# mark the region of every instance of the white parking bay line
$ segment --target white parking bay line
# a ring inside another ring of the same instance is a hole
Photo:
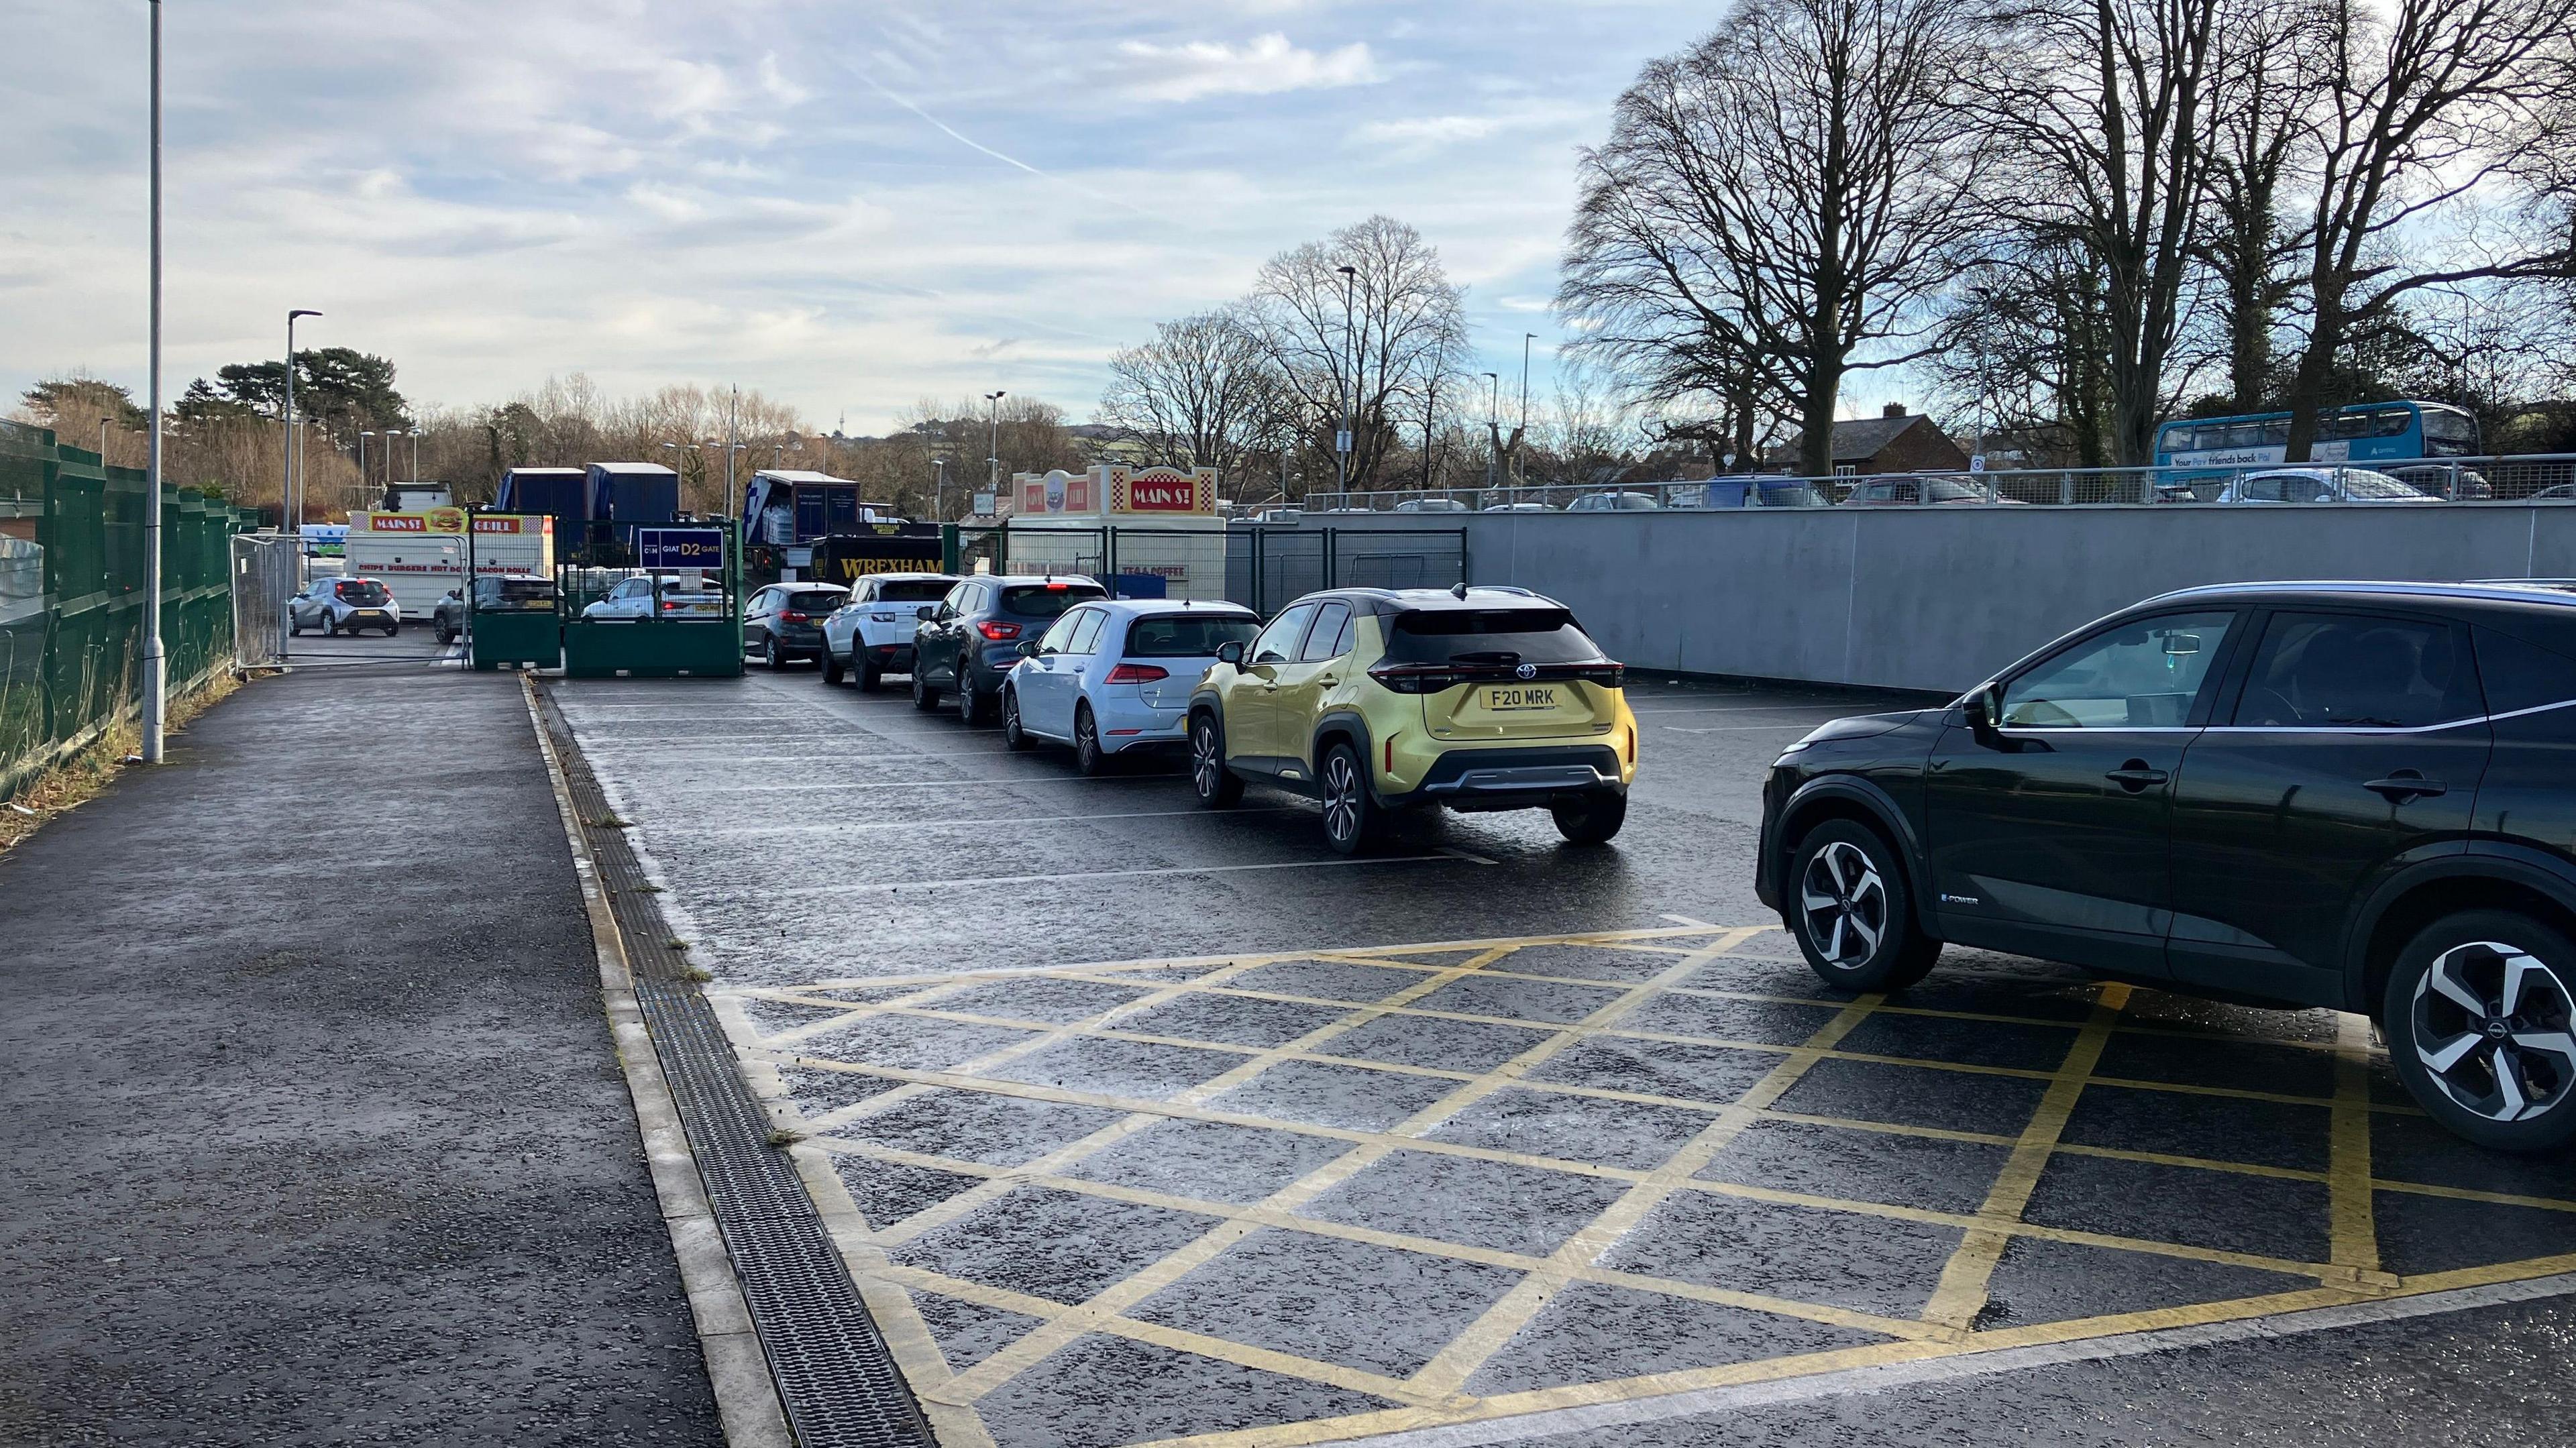
[[[1047,823],[1190,817],[1218,820],[1231,816],[1299,811],[1300,806],[1247,806],[1218,813],[1202,807],[1180,810],[953,819],[941,818],[784,825],[761,825],[694,829],[688,832],[692,838],[758,837],[886,830],[906,830],[993,825],[1025,825]]]
[[[1657,726],[1668,732],[1698,735],[1728,732],[1754,732],[1794,730],[1805,731],[1819,727],[1815,721],[1801,721],[1781,724],[1726,726]]]
[[[1668,715],[1759,712],[1817,711],[1850,714],[1853,710],[1844,706],[1831,704],[1775,704],[1771,705],[1742,705],[1670,708],[1635,708],[1631,711],[1641,718]]]
[[[1233,865],[1205,865],[978,877],[823,886],[786,893],[835,896],[949,888],[1063,882],[1129,877],[1196,875],[1307,868],[1344,867],[1456,862],[1475,858],[1445,852],[1407,856],[1355,857]]]
[[[1010,778],[974,778],[907,781],[833,782],[763,785],[716,784],[702,787],[672,784],[660,785],[661,793],[689,795],[735,793],[802,792],[822,790],[860,790],[930,788],[1013,787],[1040,785],[1102,785],[1186,783],[1185,775],[1169,774],[1098,778],[1081,776]]]

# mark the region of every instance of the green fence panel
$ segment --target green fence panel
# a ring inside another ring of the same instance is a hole
[[[0,421],[0,799],[5,799],[65,747],[89,738],[98,727],[139,710],[141,637],[147,581],[144,551],[150,480],[142,470],[103,467],[97,453],[59,443],[49,430]],[[210,491],[164,488],[157,502],[162,522],[161,595],[166,677],[175,700],[230,667],[233,652],[229,536],[255,526],[251,512],[231,507]]]

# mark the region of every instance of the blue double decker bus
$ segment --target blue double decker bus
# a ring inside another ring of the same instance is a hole
[[[2470,457],[2480,453],[2476,418],[2461,408],[2433,402],[2396,401],[2346,406],[2322,419],[2312,450],[2312,461],[2325,464]],[[2158,428],[2155,458],[2165,483],[2186,483],[2198,476],[2223,476],[2244,468],[2284,463],[2291,413],[2276,412],[2172,421]]]

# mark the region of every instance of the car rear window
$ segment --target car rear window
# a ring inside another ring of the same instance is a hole
[[[1076,604],[1106,598],[1105,590],[1095,584],[1060,583],[1048,585],[1027,585],[1003,588],[999,607],[1002,611],[1028,618],[1055,618]]]
[[[877,587],[876,601],[886,603],[937,603],[946,597],[953,584],[937,580],[880,582]]]
[[[389,600],[390,594],[383,584],[372,580],[343,581],[338,587],[338,596],[344,602],[363,607],[380,606]]]
[[[789,611],[816,613],[827,613],[838,609],[846,599],[846,595],[836,590],[809,590],[796,593],[791,596],[786,606]]]
[[[1130,626],[1124,652],[1130,658],[1212,657],[1220,646],[1228,642],[1248,643],[1258,631],[1258,621],[1246,616],[1210,613],[1156,616],[1138,619]]]
[[[1400,614],[1393,620],[1385,655],[1394,662],[1419,664],[1528,662],[1542,664],[1589,662],[1606,657],[1564,609],[1525,608],[1517,609],[1439,609]]]

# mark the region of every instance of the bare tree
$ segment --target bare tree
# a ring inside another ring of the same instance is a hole
[[[1354,420],[1350,475],[1353,488],[1376,481],[1417,407],[1407,405],[1427,389],[1437,368],[1454,365],[1468,353],[1462,289],[1449,281],[1436,252],[1413,227],[1384,216],[1374,217],[1277,255],[1262,267],[1246,314],[1300,418],[1321,420],[1329,430],[1349,399]]]
[[[2576,0],[2391,0],[2383,16],[2353,0],[2334,0],[2326,22],[2329,42],[2304,259],[2310,327],[2288,387],[2290,461],[2309,460],[2339,353],[2351,337],[2395,319],[2407,299],[2426,290],[2482,280],[2566,276],[2576,255],[2564,222],[2517,234],[2495,206],[2475,207],[2482,194],[2547,182],[2553,148],[2533,143],[2558,133]],[[2481,226],[2447,246],[2425,246],[2430,231],[2474,208]]]
[[[2060,272],[2097,285],[2110,462],[2133,467],[2152,461],[2154,431],[2171,398],[2170,365],[2183,332],[2190,292],[2201,272],[2192,253],[2212,158],[2217,25],[2223,0],[2030,0],[1999,15],[1994,50],[2014,62],[1987,70],[1980,87],[2003,146],[2015,156],[2007,210],[2045,255],[2060,241],[2074,244],[2085,262]]]
[[[2331,45],[2328,20],[2334,0],[2221,0],[2212,146],[2195,254],[2211,275],[2232,411],[2261,411],[2277,388],[2275,342],[2285,313],[2299,297],[2298,262],[2307,234],[2285,216],[2282,204],[2303,177]]]
[[[2110,334],[2103,261],[2093,250],[2070,237],[2025,232],[2002,241],[1953,285],[1927,368],[1940,403],[1960,422],[1961,433],[2005,435],[2040,462],[2105,467],[2112,456]]]
[[[1982,26],[1968,0],[1746,0],[1715,32],[1681,55],[1651,62],[1618,104],[1609,141],[1582,159],[1583,189],[1559,302],[1576,322],[1627,340],[1630,360],[1655,359],[1659,334],[1675,345],[1661,374],[1664,389],[1697,379],[1708,391],[1739,385],[1744,371],[1798,423],[1804,471],[1830,471],[1832,422],[1845,377],[1854,370],[1899,365],[1921,355],[1890,345],[1919,333],[1921,304],[1947,280],[1980,220],[1969,186],[1986,147],[1984,122],[1964,100],[1962,78],[1981,69]]]
[[[1112,379],[1099,407],[1098,420],[1137,432],[1154,461],[1177,466],[1214,466],[1230,481],[1256,453],[1274,448],[1282,413],[1282,380],[1256,330],[1247,324],[1243,308],[1234,305],[1159,324],[1153,340],[1114,352],[1109,363]]]

